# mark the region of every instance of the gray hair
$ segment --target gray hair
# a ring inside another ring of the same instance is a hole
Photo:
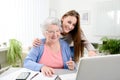
[[[57,25],[61,31],[61,23],[59,19],[54,17],[48,17],[44,22],[42,26],[42,29],[43,33],[47,30],[49,25]]]

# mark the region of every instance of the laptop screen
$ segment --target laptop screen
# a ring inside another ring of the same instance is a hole
[[[77,73],[76,80],[120,80],[120,55],[109,55],[105,56],[101,56],[89,57],[81,58],[79,65],[78,71]]]

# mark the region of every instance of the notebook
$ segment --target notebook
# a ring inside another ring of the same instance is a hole
[[[79,65],[78,71],[76,77],[76,79],[74,80],[120,80],[120,55],[108,55],[106,56],[101,56],[89,57],[81,58]]]

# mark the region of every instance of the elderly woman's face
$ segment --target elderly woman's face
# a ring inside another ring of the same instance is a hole
[[[58,26],[56,25],[49,25],[49,26],[46,32],[46,39],[53,42],[58,41],[60,37],[60,30]]]

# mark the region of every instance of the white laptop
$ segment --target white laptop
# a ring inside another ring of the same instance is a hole
[[[78,71],[76,76],[76,80],[120,80],[120,55],[109,55],[105,56],[101,56],[89,57],[81,58],[79,65]]]

